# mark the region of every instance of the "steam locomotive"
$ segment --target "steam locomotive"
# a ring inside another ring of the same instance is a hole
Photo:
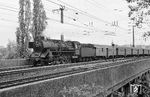
[[[42,36],[38,38],[38,41],[33,42],[29,42],[29,48],[31,48],[33,49],[33,53],[31,54],[29,59],[33,62],[34,65],[41,64],[39,65],[54,64],[59,64],[75,62],[81,62],[86,61],[97,60],[103,58],[108,59],[106,58],[119,57],[137,56],[146,56],[150,55],[150,49],[146,49],[130,47],[122,47],[111,45],[113,46],[103,45],[87,44],[83,44],[77,41],[67,41],[50,39],[46,39]]]

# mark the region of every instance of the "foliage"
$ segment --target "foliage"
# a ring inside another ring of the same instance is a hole
[[[37,36],[41,36],[43,31],[45,30],[47,24],[46,19],[46,14],[42,3],[41,0],[33,0],[33,17],[32,19],[31,8],[31,4],[30,0],[19,0],[19,6],[20,4],[19,13],[19,18],[18,16],[19,23],[19,27],[17,29],[16,34],[17,50],[17,56],[21,58],[25,58],[29,56],[30,52],[28,48],[28,42],[29,42],[31,37],[30,36],[31,33],[34,39],[35,40]],[[31,24],[32,22],[32,26]]]
[[[21,56],[21,32],[18,26],[16,33],[16,38],[17,48],[18,56]]]
[[[18,17],[19,21],[19,27],[18,27],[16,32],[17,48],[18,56],[22,58],[28,57],[29,53],[27,52],[29,52],[28,47],[28,43],[30,39],[29,33],[30,29],[31,19],[31,9],[30,0],[19,0],[20,9],[19,12],[19,19]]]
[[[25,0],[25,41],[24,50],[25,48],[24,56],[27,57],[29,56],[30,52],[28,48],[28,44],[30,40],[30,35],[31,31],[30,33],[31,26],[30,28],[31,24],[31,5],[30,0]]]
[[[18,55],[17,47],[17,43],[14,41],[10,41],[10,39],[7,45],[7,47],[4,47],[0,46],[0,59],[13,59],[20,58]],[[31,53],[30,51],[29,53]]]
[[[6,54],[3,58],[12,59],[17,58],[17,46],[15,42],[13,41],[9,41],[9,43],[7,45],[6,51],[7,49]]]
[[[141,23],[143,22],[144,18],[142,18],[148,15],[149,15],[149,2],[146,1],[148,0],[128,0],[126,1],[130,4],[129,7],[130,8],[129,17],[131,17],[131,19],[136,21],[137,25],[136,23],[137,26]]]
[[[18,58],[17,55],[17,47],[16,42],[12,41],[9,41],[7,45],[7,47],[0,47],[0,59],[11,59]]]
[[[47,23],[46,19],[47,19],[45,10],[44,9],[43,5],[41,1],[42,0],[33,0],[34,4],[33,5],[33,18],[32,31],[32,35],[34,39],[34,40],[39,38],[36,37],[43,35],[42,34],[44,33],[42,33],[45,29],[47,25]]]
[[[7,50],[5,47],[0,46],[0,59],[4,58],[6,56]]]
[[[146,24],[147,25],[150,21],[149,14],[150,16],[150,0],[126,0],[129,4],[129,8],[130,10],[129,15],[130,19],[134,21],[135,22],[135,26],[140,27],[144,24]],[[149,30],[148,32],[144,32],[146,33],[143,35],[145,37],[150,36]]]

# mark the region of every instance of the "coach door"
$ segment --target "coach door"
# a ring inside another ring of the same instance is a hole
[[[127,53],[126,55],[126,47],[124,50],[124,55],[126,58]]]
[[[137,51],[137,55],[139,56],[139,48]]]
[[[131,55],[133,55],[133,49],[131,49]]]
[[[120,49],[116,48],[116,56],[118,56],[119,50]]]
[[[106,48],[106,58],[108,58],[109,54],[108,48]]]

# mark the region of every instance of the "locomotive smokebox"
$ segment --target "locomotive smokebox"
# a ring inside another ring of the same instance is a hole
[[[65,35],[61,34],[61,41],[64,41],[64,36]]]
[[[29,48],[34,48],[34,42],[29,42],[28,47]]]

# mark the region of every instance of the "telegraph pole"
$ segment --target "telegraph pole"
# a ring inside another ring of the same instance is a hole
[[[61,13],[61,23],[64,23],[64,9],[65,9],[62,5],[60,9]]]
[[[131,22],[128,24],[131,24],[130,26],[132,30],[131,29],[132,33],[132,47],[135,47],[135,28],[136,26],[133,19],[132,25]]]
[[[133,35],[133,47],[135,47],[135,41],[134,32],[134,28],[135,26],[133,24],[132,29],[133,33],[132,31]]]
[[[61,6],[59,10],[60,10],[60,21],[63,25],[64,21],[64,11],[65,7],[63,6]]]
[[[64,12],[65,6],[60,6],[60,8],[58,9],[54,9],[53,12],[58,11],[59,12],[60,10],[60,22],[63,23],[64,23]]]
[[[113,63],[114,61],[115,56],[114,58],[114,53],[115,47],[114,49],[115,45],[112,40],[113,53]]]

